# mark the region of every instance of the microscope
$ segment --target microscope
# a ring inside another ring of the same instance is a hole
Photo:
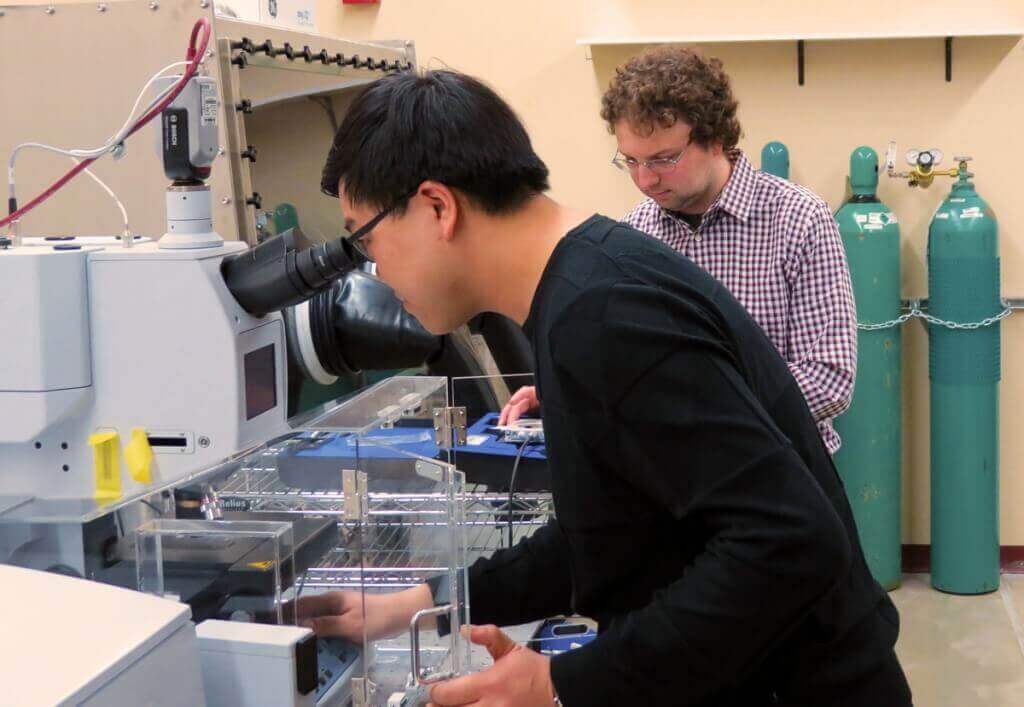
[[[195,76],[160,116],[159,142],[169,186],[166,192],[167,232],[156,241],[129,237],[94,244],[42,239],[31,245],[0,248],[0,281],[5,283],[0,312],[5,332],[5,365],[0,368],[0,540],[0,561],[44,570],[59,566],[86,577],[90,544],[102,541],[88,527],[111,509],[179,485],[194,474],[286,432],[287,348],[281,308],[309,299],[358,264],[344,240],[299,250],[287,233],[250,250],[244,242],[224,240],[214,231],[208,177],[218,149],[216,85],[211,77]]]

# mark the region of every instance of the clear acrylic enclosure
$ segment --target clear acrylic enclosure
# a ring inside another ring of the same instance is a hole
[[[363,675],[352,693],[365,697],[365,704],[384,706],[395,692],[468,672],[468,651],[459,630],[468,612],[466,584],[465,486],[463,476],[449,462],[451,451],[445,440],[449,388],[445,378],[397,377],[383,381],[342,402],[325,405],[292,422],[295,431],[212,473],[210,482],[192,493],[223,519],[273,517],[295,520],[294,578],[282,592],[285,608],[294,607],[295,621],[316,627],[319,634],[338,635],[361,646]],[[419,587],[429,580],[437,607],[414,624],[382,625],[385,608],[401,592]],[[308,542],[298,523],[329,523],[332,529],[328,541]],[[342,618],[350,612],[365,617],[364,630]]]
[[[355,703],[384,707],[395,694],[485,667],[490,661],[481,649],[472,649],[458,630],[473,617],[466,572],[472,562],[526,536],[549,521],[552,506],[544,469],[528,469],[523,460],[537,466],[534,444],[522,451],[517,481],[511,479],[519,445],[509,444],[513,454],[496,454],[488,476],[476,472],[471,483],[460,466],[474,467],[467,430],[487,415],[497,414],[494,396],[478,411],[479,393],[495,381],[413,377],[389,378],[343,401],[325,405],[292,422],[292,432],[204,474],[200,483],[177,492],[178,510],[195,514],[183,537],[201,539],[198,530],[260,521],[268,527],[282,522],[291,527],[290,560],[281,552],[280,619],[314,627],[320,635],[358,647],[360,659],[350,664]],[[389,609],[415,591],[428,592],[434,606],[411,623],[389,619]],[[154,536],[160,522],[139,535],[140,570],[151,587],[157,587]],[[514,376],[501,384],[514,390],[531,379]],[[525,643],[533,628],[514,637]]]
[[[144,524],[136,530],[136,563],[138,590],[190,604],[196,623],[209,619],[231,620],[273,624],[294,623],[294,613],[286,609],[284,591],[295,579],[293,526],[290,522],[270,521],[216,521],[177,519],[155,519]]]

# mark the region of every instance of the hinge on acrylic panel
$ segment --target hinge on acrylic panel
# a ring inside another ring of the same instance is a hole
[[[367,481],[367,473],[345,468],[342,472],[342,488],[344,496],[344,510],[346,520],[362,522],[368,512],[367,496],[365,492]]]
[[[352,707],[370,707],[370,703],[371,696],[375,690],[375,686],[369,679],[363,678],[352,678],[351,682],[352,696]]]
[[[449,407],[445,408],[434,408],[433,416],[436,444],[441,447],[464,446],[467,440],[467,415],[465,407]]]

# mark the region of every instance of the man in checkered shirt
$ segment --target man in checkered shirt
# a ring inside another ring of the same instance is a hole
[[[810,190],[753,168],[746,156],[735,148],[741,133],[729,80],[718,60],[705,58],[686,48],[666,47],[642,53],[619,68],[602,100],[602,116],[619,142],[614,164],[627,173],[647,199],[625,216],[624,222],[667,243],[719,279],[755,318],[787,362],[810,407],[830,454],[841,446],[831,421],[850,406],[856,368],[856,316],[847,262],[836,223],[827,204]]]
[[[736,148],[742,130],[736,116],[737,104],[721,63],[680,47],[661,47],[634,57],[618,70],[602,100],[602,115],[619,143],[613,163],[629,175],[647,199],[625,216],[624,222],[663,241],[704,268],[727,287],[763,329],[788,364],[809,405],[827,449],[834,455],[841,443],[831,421],[850,406],[856,370],[856,316],[848,268],[836,223],[826,203],[808,189],[754,169],[745,155]],[[514,395],[501,415],[501,425],[537,406],[532,388],[524,388]]]

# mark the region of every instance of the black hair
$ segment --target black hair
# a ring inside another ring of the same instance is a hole
[[[349,201],[382,209],[396,206],[400,212],[406,204],[400,203],[425,180],[434,180],[459,191],[478,207],[491,214],[511,213],[530,198],[549,189],[548,169],[534,151],[525,129],[513,110],[494,91],[475,78],[447,69],[422,73],[405,72],[384,77],[365,89],[352,103],[335,137],[322,174],[321,188],[325,193],[336,196],[342,181]]]

